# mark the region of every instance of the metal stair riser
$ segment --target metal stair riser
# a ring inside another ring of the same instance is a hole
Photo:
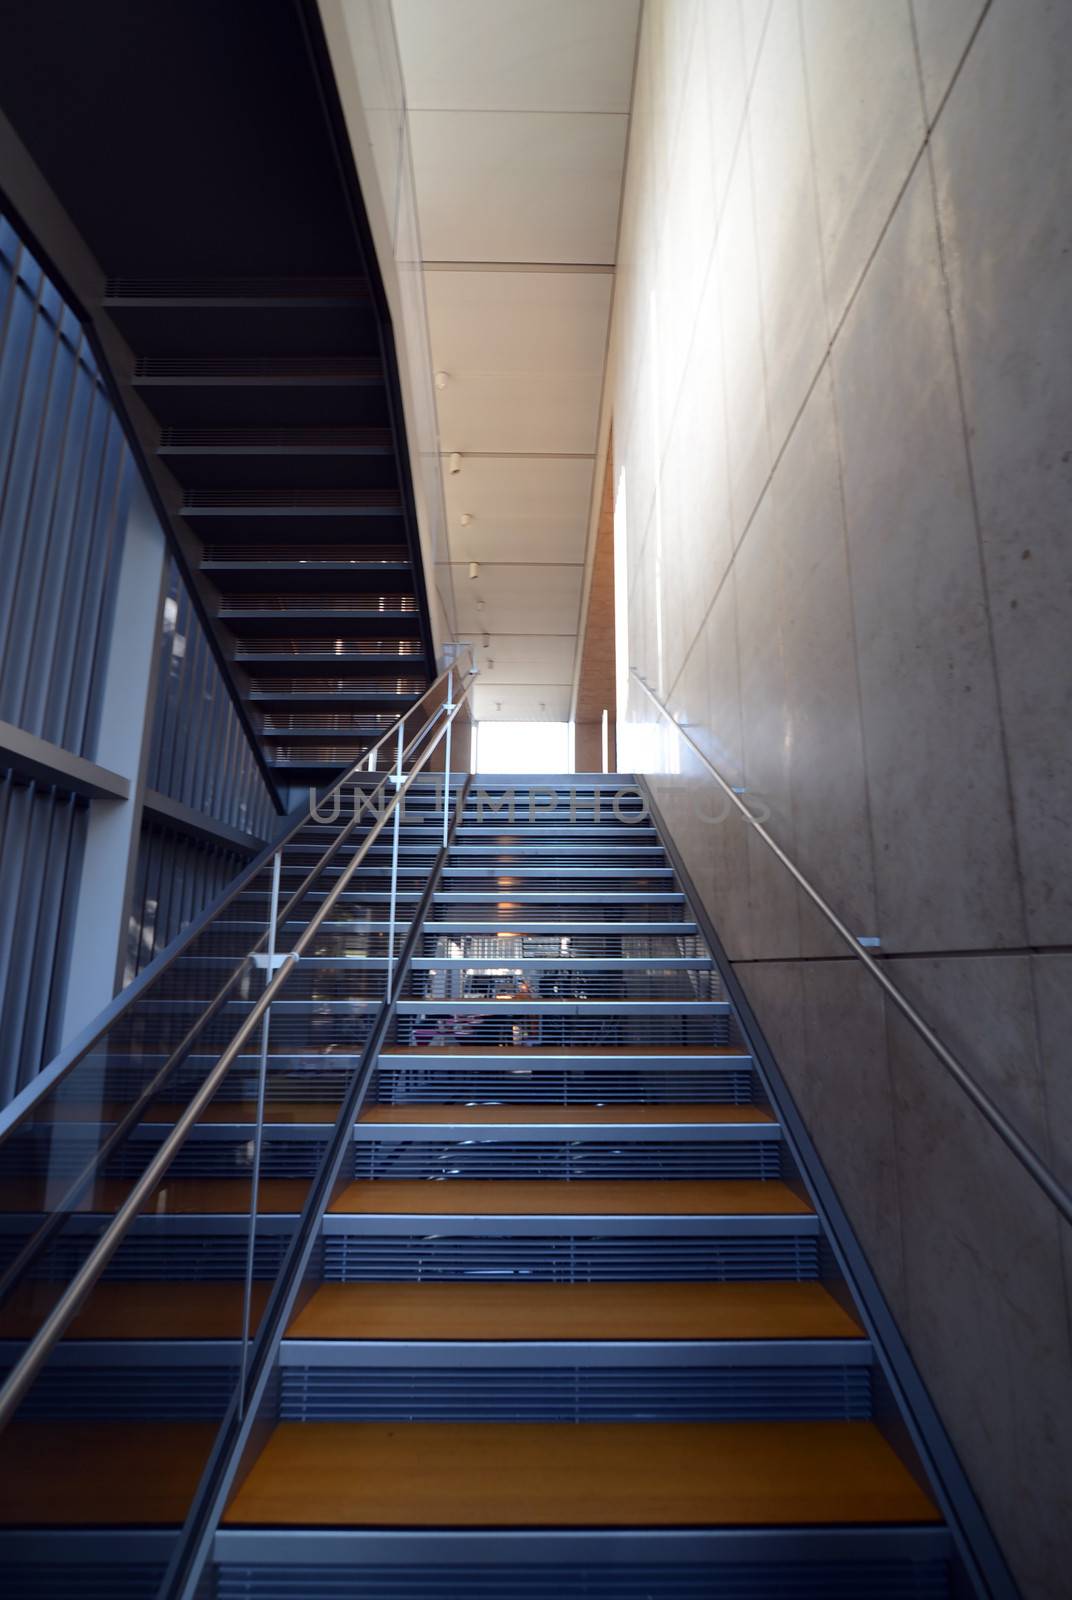
[[[949,1554],[922,1561],[894,1555],[857,1559],[837,1555],[834,1535],[830,1536],[834,1552],[826,1559],[783,1563],[757,1554],[753,1559],[734,1562],[677,1561],[656,1550],[649,1559],[620,1564],[610,1549],[587,1560],[533,1566],[532,1561],[506,1559],[475,1566],[460,1562],[383,1566],[376,1564],[306,1565],[295,1559],[276,1566],[223,1562],[217,1570],[215,1600],[306,1600],[504,1600],[652,1600],[769,1600],[879,1600],[949,1600]]]
[[[411,1222],[407,1232],[377,1229],[378,1219],[371,1219],[360,1232],[328,1232],[324,1239],[323,1273],[328,1282],[528,1282],[532,1283],[817,1281],[821,1275],[818,1237],[795,1228],[736,1236],[712,1228],[706,1233],[685,1232],[673,1219],[661,1219],[661,1232],[639,1232],[635,1222],[612,1232],[602,1219],[590,1220],[574,1233],[565,1219],[556,1229],[544,1219],[541,1232],[521,1231],[513,1219],[502,1233],[462,1232],[455,1219],[441,1219],[436,1231],[422,1232]]]
[[[642,1065],[610,1064],[601,1070],[545,1060],[497,1066],[493,1063],[475,1063],[472,1067],[436,1059],[379,1067],[370,1092],[375,1101],[382,1104],[445,1103],[475,1103],[581,1105],[624,1103],[666,1105],[677,1103],[753,1104],[757,1086],[750,1060],[706,1061],[700,1058],[679,1068],[647,1069]]]
[[[315,1345],[283,1344],[278,1393],[280,1417],[300,1421],[568,1421],[867,1420],[872,1416],[871,1352],[866,1343],[775,1345],[729,1352],[715,1345],[692,1344],[683,1351],[672,1342],[616,1346],[610,1358],[598,1343],[562,1348],[534,1345],[502,1352],[473,1344],[416,1344],[385,1350],[374,1345],[337,1347],[319,1340]],[[84,1343],[56,1356],[20,1411],[20,1420],[136,1420],[144,1414],[171,1421],[211,1420],[223,1416],[240,1360],[237,1341],[217,1339],[171,1346],[166,1342]],[[0,1373],[14,1358],[18,1345],[0,1346]]]
[[[283,1366],[279,1417],[293,1421],[443,1421],[591,1422],[608,1421],[869,1420],[872,1412],[869,1368],[861,1366],[778,1366],[729,1371],[721,1366],[678,1368],[669,1349],[664,1367],[542,1367],[479,1369],[316,1368]]]
[[[500,1103],[545,1101],[551,1105],[590,1104],[757,1103],[761,1092],[749,1055],[671,1057],[653,1053],[649,1062],[643,1054],[606,1056],[581,1063],[532,1049],[488,1058],[430,1051],[383,1057],[368,1090],[370,1103]],[[336,1050],[327,1058],[299,1050],[273,1050],[268,1058],[267,1095],[269,1102],[338,1102],[360,1058],[360,1049]],[[136,1057],[105,1058],[80,1077],[76,1103],[90,1107],[128,1100],[159,1070],[165,1057],[149,1053]],[[257,1056],[239,1056],[216,1099],[220,1103],[255,1099],[259,1063]],[[171,1077],[164,1097],[180,1102],[190,1097],[215,1059],[207,1055],[190,1057]],[[51,1130],[50,1123],[35,1131]]]
[[[491,1137],[437,1145],[428,1141],[355,1147],[353,1174],[358,1179],[430,1179],[588,1181],[610,1179],[664,1181],[679,1179],[777,1179],[785,1176],[781,1145],[773,1142],[748,1141],[718,1142],[711,1140],[665,1142],[652,1138],[611,1141],[546,1139],[519,1142]]]
[[[633,1015],[611,1002],[601,1011],[599,1002],[539,1010],[526,1006],[468,1009],[471,1003],[461,1002],[454,1008],[449,1003],[408,1014],[400,1011],[393,1026],[391,1044],[430,1052],[444,1048],[504,1047],[574,1051],[621,1049],[663,1051],[667,1049],[696,1050],[733,1047],[740,1042],[732,1016],[723,1012],[691,1014],[684,1008],[689,1002],[664,1004],[663,1014],[638,1007]]]
[[[249,1229],[247,1216],[210,1218],[171,1217],[139,1219],[106,1268],[101,1279],[102,1283],[241,1282],[246,1263]],[[60,1237],[30,1269],[29,1278],[35,1282],[66,1282],[87,1257],[99,1234],[99,1225],[91,1218],[71,1220]],[[254,1256],[254,1279],[269,1282],[277,1277],[295,1227],[296,1217],[259,1217]],[[0,1267],[12,1259],[23,1237],[19,1233],[0,1233]]]
[[[681,1128],[676,1138],[655,1127],[492,1130],[475,1126],[454,1131],[429,1128],[411,1136],[372,1127],[356,1128],[350,1174],[354,1179],[517,1179],[542,1178],[550,1180],[717,1178],[782,1179],[793,1176],[776,1128]],[[193,1133],[169,1169],[175,1178],[249,1176],[253,1166],[253,1126],[206,1125]],[[301,1127],[268,1124],[264,1130],[260,1166],[263,1177],[313,1177],[321,1164],[330,1129],[323,1124]],[[95,1135],[55,1150],[47,1140],[27,1141],[23,1176],[57,1179],[75,1177],[98,1142]],[[107,1164],[103,1177],[130,1180],[138,1177],[169,1130],[166,1124],[140,1127]]]

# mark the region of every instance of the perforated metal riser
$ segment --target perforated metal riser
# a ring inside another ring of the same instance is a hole
[[[350,1174],[356,1179],[541,1179],[552,1181],[615,1179],[773,1179],[788,1176],[783,1149],[776,1141],[587,1141],[581,1140],[513,1141],[489,1139],[358,1142],[354,1148]],[[191,1138],[179,1152],[169,1169],[173,1177],[243,1178],[252,1172],[254,1148],[252,1135],[235,1140]],[[267,1137],[262,1144],[261,1173],[264,1178],[314,1177],[322,1160],[329,1129],[321,1140]],[[61,1178],[76,1175],[90,1147],[64,1147],[58,1152],[39,1145],[25,1147],[20,1168],[8,1163],[8,1176]],[[105,1177],[126,1180],[140,1176],[158,1147],[151,1141],[131,1138],[106,1164]]]
[[[252,1129],[249,1138],[238,1142],[191,1139],[181,1150],[169,1170],[174,1177],[247,1177],[252,1171],[254,1147]],[[315,1176],[325,1149],[328,1129],[323,1140],[293,1140],[266,1138],[262,1145],[260,1170],[262,1178],[298,1178]],[[144,1143],[129,1141],[114,1164],[109,1163],[109,1176],[130,1177],[138,1176],[151,1156]]]
[[[518,921],[554,925],[564,921],[592,923],[611,926],[616,923],[676,923],[682,920],[686,908],[680,899],[653,901],[639,897],[613,901],[599,898],[566,904],[557,898],[549,902],[519,899],[516,892],[498,891],[495,900],[437,899],[430,918],[434,922],[480,922],[507,926]]]
[[[238,1363],[232,1365],[152,1367],[137,1366],[80,1368],[76,1366],[48,1369],[37,1379],[16,1416],[23,1421],[178,1421],[217,1420],[223,1416],[237,1381]]]
[[[557,1105],[710,1103],[715,1104],[751,1104],[754,1097],[754,1074],[749,1066],[730,1069],[714,1067],[709,1071],[683,1073],[620,1069],[587,1073],[571,1066],[556,1068],[513,1066],[498,1071],[450,1069],[445,1061],[441,1069],[436,1065],[399,1068],[381,1067],[375,1075],[369,1098],[382,1103],[545,1103]]]
[[[865,1367],[676,1368],[600,1367],[491,1369],[287,1368],[283,1371],[279,1413],[284,1420],[541,1421],[868,1420],[871,1415],[870,1371]]]
[[[518,871],[512,874],[497,875],[494,868],[465,869],[446,867],[442,877],[442,887],[445,892],[473,891],[496,892],[506,899],[512,890],[559,894],[564,899],[574,893],[597,893],[608,890],[617,893],[627,892],[641,898],[651,892],[661,893],[673,891],[674,886],[672,876],[635,869],[627,876],[619,876],[616,869],[579,868],[574,871],[543,869],[539,871]],[[535,865],[534,857],[528,865]]]
[[[548,841],[537,848],[535,842],[524,841],[514,845],[500,842],[497,835],[475,839],[453,849],[446,869],[447,874],[464,870],[521,871],[527,868],[609,869],[640,870],[656,868],[665,869],[667,865],[664,852],[653,840],[633,838],[631,829],[630,836],[586,847],[571,844],[567,835]]]
[[[705,959],[708,953],[699,939],[691,935],[654,934],[650,935],[603,933],[562,934],[549,930],[544,933],[470,933],[454,931],[426,931],[422,936],[422,958],[447,957],[467,957],[480,960],[558,959],[565,963],[572,959],[597,960],[601,957],[653,961],[669,958]],[[711,977],[717,981],[719,975],[715,971]]]
[[[350,1065],[330,1065],[331,1059],[313,1055],[296,1061],[269,1057],[266,1091],[269,1102],[309,1101],[340,1103],[350,1082],[356,1061],[355,1053],[347,1051],[347,1057],[353,1057]],[[239,1059],[215,1097],[218,1101],[230,1103],[256,1100],[258,1063],[246,1057]],[[127,1100],[145,1085],[154,1068],[138,1069],[114,1066],[109,1069],[101,1097],[107,1100]],[[164,1093],[167,1100],[182,1103],[189,1099],[204,1078],[204,1068],[200,1066],[180,1067],[169,1080]]]
[[[247,1177],[252,1170],[254,1147],[252,1126],[248,1135],[237,1140],[205,1139],[194,1136],[181,1148],[168,1169],[173,1177]],[[41,1139],[23,1142],[5,1164],[5,1176],[73,1178],[95,1151],[96,1143],[64,1143],[57,1146]],[[284,1138],[265,1138],[261,1155],[261,1172],[264,1177],[313,1177],[319,1166],[330,1129],[325,1127],[323,1140],[288,1140]],[[104,1178],[131,1179],[141,1175],[159,1147],[157,1143],[141,1137],[129,1137],[104,1166]]]
[[[383,909],[390,901],[390,885],[388,876],[378,872],[362,877],[359,873],[351,879],[331,909],[332,922],[383,920]],[[237,895],[231,905],[234,918],[247,919],[257,923],[262,933],[267,925],[270,893],[253,890]],[[307,920],[326,898],[332,884],[322,880],[305,895],[294,918],[285,924],[288,936],[296,926]],[[419,898],[424,885],[422,874],[400,874],[398,897],[400,901],[408,901],[411,907]],[[303,875],[296,871],[293,881],[284,885],[284,894],[290,894],[298,888]]]
[[[327,920],[330,932],[352,928],[364,932],[367,924],[382,924],[386,917],[385,908],[389,903],[389,891],[385,889],[378,893],[358,896],[345,891],[333,905]],[[268,894],[258,896],[238,896],[229,909],[230,916],[254,929],[254,937],[265,931],[269,900]],[[311,892],[301,905],[301,917],[286,925],[278,948],[285,949],[292,940],[295,927],[316,911],[325,897],[323,893]],[[397,920],[406,922],[419,896],[418,890],[402,886],[399,890]]]
[[[921,1561],[880,1559],[788,1563],[763,1561],[677,1564],[668,1561],[561,1565],[425,1566],[408,1569],[370,1564],[330,1567],[220,1567],[217,1578],[217,1600],[775,1600],[946,1600],[950,1593],[948,1563],[940,1560]]]
[[[273,1005],[271,1025],[271,1051],[313,1051],[342,1047],[360,1052],[371,1028],[371,1012],[363,1007],[359,1009],[339,1002],[334,1009],[325,1006],[322,1013],[309,1002],[292,1014],[287,1004]],[[135,1026],[114,1030],[110,1043],[114,1054],[124,1053],[132,1057],[131,1066],[136,1070],[139,1055],[165,1056],[182,1042],[199,1013],[197,1003],[180,1009],[169,1007],[150,1017],[138,1018]],[[247,1005],[228,1007],[206,1025],[198,1037],[198,1051],[219,1055],[231,1042],[251,1007]]]
[[[508,792],[488,789],[477,780],[462,816],[459,842],[483,841],[509,833],[518,840],[545,834],[560,838],[575,827],[584,828],[598,827],[618,842],[627,843],[634,837],[649,836],[652,822],[643,804],[635,805],[622,798],[616,811],[611,795],[602,796],[598,802],[591,792],[560,795],[554,804],[543,790],[534,796],[529,790],[513,790],[513,804]]]
[[[515,1057],[499,1069],[454,1067],[449,1056],[431,1049],[412,1066],[380,1066],[370,1086],[370,1102],[403,1105],[416,1101],[477,1102],[543,1101],[554,1106],[597,1106],[619,1102],[662,1104],[700,1102],[746,1106],[754,1101],[754,1075],[749,1066],[721,1066],[716,1059],[703,1069],[680,1071],[621,1066],[610,1070],[587,1070],[576,1061],[563,1062],[562,1066],[526,1066],[526,1056]],[[269,1056],[268,1101],[314,1101],[340,1104],[361,1051],[346,1051],[349,1067],[315,1055]],[[105,1079],[79,1086],[86,1101],[128,1099],[145,1085],[161,1063],[151,1057],[144,1067],[110,1065]],[[245,1055],[232,1068],[216,1098],[225,1102],[256,1099],[257,1062]],[[177,1068],[165,1091],[166,1099],[187,1100],[204,1078],[206,1068],[201,1065]]]
[[[600,1367],[489,1369],[283,1367],[279,1395],[279,1416],[284,1420],[539,1421],[868,1420],[872,1412],[870,1370],[864,1366],[700,1368]],[[18,1412],[21,1421],[214,1420],[223,1415],[236,1383],[237,1363],[214,1365],[53,1367],[40,1376]]]
[[[510,998],[516,999],[523,982],[534,999],[657,1001],[671,1004],[675,1001],[722,1000],[720,982],[709,971],[661,969],[656,965],[634,967],[571,966],[566,959],[527,967],[515,964],[501,952],[495,967],[459,967],[419,968],[410,972],[404,991],[406,998],[489,1000],[508,1011]]]
[[[5,1563],[3,1572],[4,1600],[155,1600],[165,1572],[165,1564],[152,1562],[125,1563],[65,1562],[51,1563],[42,1562],[31,1565],[20,1563]],[[252,1596],[256,1590],[246,1590]]]
[[[363,864],[348,880],[344,894],[384,893],[390,890],[389,871],[380,866],[369,868]],[[400,886],[411,892],[423,890],[434,856],[434,851],[424,860],[410,856],[400,862],[399,873]],[[310,893],[309,904],[314,903],[314,897],[317,893],[322,897],[333,887],[346,869],[347,861],[344,853],[340,852],[318,877],[315,889]],[[296,863],[284,867],[281,873],[282,891],[284,895],[292,895],[304,880],[312,863]],[[236,905],[256,897],[243,895],[236,900]],[[303,905],[302,915],[308,914]]]
[[[604,1050],[626,1048],[661,1050],[725,1047],[736,1043],[731,1016],[695,1016],[676,1014],[665,1017],[642,1015],[634,1017],[611,1014],[572,1016],[511,1012],[504,1006],[502,1014],[454,1013],[399,1015],[393,1025],[391,1042],[396,1046],[433,1049],[465,1046],[576,1050]]]
[[[245,1270],[247,1239],[244,1231],[222,1234],[129,1234],[104,1272],[103,1281],[225,1281],[240,1282]],[[76,1235],[58,1240],[30,1269],[29,1276],[36,1280],[67,1283],[84,1260],[94,1242],[92,1236]],[[260,1231],[255,1241],[254,1276],[259,1279],[273,1279],[278,1275],[289,1239],[285,1234]],[[13,1260],[20,1238],[13,1234],[0,1240],[3,1265]]]
[[[773,1141],[694,1142],[624,1141],[516,1141],[486,1139],[461,1142],[414,1141],[355,1146],[353,1177],[361,1179],[413,1179],[436,1178],[575,1181],[609,1179],[773,1179],[782,1176],[780,1145]]]
[[[542,817],[534,823],[528,820],[529,798],[518,798],[515,804],[516,823],[512,827],[507,820],[508,804],[493,814],[490,808],[497,796],[484,785],[477,783],[470,795],[456,838],[459,844],[485,842],[491,837],[497,842],[522,843],[530,839],[545,837],[552,841],[560,840],[568,826],[570,838],[619,843],[641,840],[646,843],[659,842],[650,815],[645,818],[631,811],[628,822],[619,822],[605,796],[601,798],[597,816],[592,792],[560,795],[555,812],[547,822]],[[483,826],[476,826],[476,812],[479,804],[485,809]],[[490,797],[486,802],[479,799],[481,790]]]
[[[728,1238],[559,1236],[507,1237],[330,1235],[324,1239],[324,1279],[331,1281],[534,1281],[539,1282],[813,1280],[818,1276],[818,1241],[812,1237],[785,1236]]]
[[[346,967],[322,967],[312,958],[300,964],[288,978],[283,993],[284,1002],[329,1000],[341,998],[381,998],[385,990],[385,970],[359,960]],[[158,998],[207,1006],[226,979],[227,973],[204,964],[195,967],[176,969],[161,980]],[[252,1002],[248,998],[224,1009],[224,1015],[241,1021]],[[278,1015],[278,1006],[272,1009]]]

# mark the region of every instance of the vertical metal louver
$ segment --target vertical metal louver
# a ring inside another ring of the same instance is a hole
[[[94,758],[132,470],[122,430],[113,415],[82,327],[6,219],[0,218],[0,719],[84,757]],[[68,950],[86,826],[86,803],[68,792],[2,771],[0,775],[0,1031],[5,1046],[0,1073],[0,1104],[10,1098],[59,1047]]]
[[[147,774],[147,786],[223,823],[263,838],[269,829],[276,809],[203,627],[176,566],[172,560],[159,644],[160,661]]]
[[[21,781],[10,772],[0,773],[0,904],[5,910],[0,926],[0,1033],[4,1046],[0,1062],[0,1104],[6,1103],[59,1048],[67,965],[75,900],[71,887],[79,881],[88,810],[84,801],[64,792]]]
[[[147,819],[143,824],[128,931],[126,977],[129,982],[207,905],[215,898],[246,863],[238,852],[190,837]]]
[[[95,755],[107,653],[133,469],[122,431],[114,415],[80,324],[8,222],[0,217],[0,719],[90,759]]]

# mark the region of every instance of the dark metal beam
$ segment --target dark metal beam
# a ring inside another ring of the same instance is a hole
[[[28,780],[55,787],[91,798],[126,800],[130,799],[131,787],[128,779],[119,774],[5,722],[0,722],[0,768],[9,768]]]
[[[211,844],[222,845],[251,857],[264,848],[266,841],[198,811],[153,789],[146,789],[143,798],[143,814],[183,833]]]

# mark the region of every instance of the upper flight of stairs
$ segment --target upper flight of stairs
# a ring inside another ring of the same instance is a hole
[[[625,779],[550,779],[562,797],[554,816],[531,815],[523,782],[514,819],[481,807],[471,789],[352,1137],[343,1178],[320,1221],[311,1280],[285,1333],[258,1434],[215,1538],[209,1593],[222,1597],[653,1597],[935,1597],[951,1595],[952,1543],[753,1052],[653,824],[635,809],[591,821],[594,797]],[[153,1595],[223,1413],[236,1367],[257,1061],[252,1050],[239,1060],[170,1174],[0,1443],[0,1542],[8,1596]],[[253,1314],[260,1315],[384,986],[389,857],[385,834],[273,1009]],[[58,1131],[109,1126],[178,1025],[214,994],[222,964],[256,923],[267,887],[259,883],[223,917],[211,946],[174,967],[167,992],[125,1045],[117,1038],[87,1080],[38,1119],[0,1175],[6,1250],[31,1226]],[[58,1244],[61,1278],[124,1192],[212,1057],[210,1036],[128,1142]],[[440,823],[429,788],[402,826],[400,924],[410,917],[438,851]],[[41,1272],[0,1307],[2,1354],[12,1359],[58,1292]],[[284,860],[285,883],[330,840],[330,828],[308,827]]]
[[[7,150],[4,200],[84,325],[138,467],[246,728],[284,811],[288,788],[323,783],[346,768],[421,694],[433,674],[432,641],[391,317],[318,7],[307,0],[228,0],[221,4],[156,4],[150,8],[110,0],[91,6],[8,0],[0,65],[0,95]]]
[[[186,532],[189,553],[229,646],[246,708],[270,764],[282,783],[318,783],[351,763],[422,693],[428,682],[427,634],[408,535],[375,300],[364,277],[274,279],[169,280],[119,279],[111,282],[102,305],[135,356],[128,389],[151,416],[157,433],[154,459],[178,488],[177,516]]]

